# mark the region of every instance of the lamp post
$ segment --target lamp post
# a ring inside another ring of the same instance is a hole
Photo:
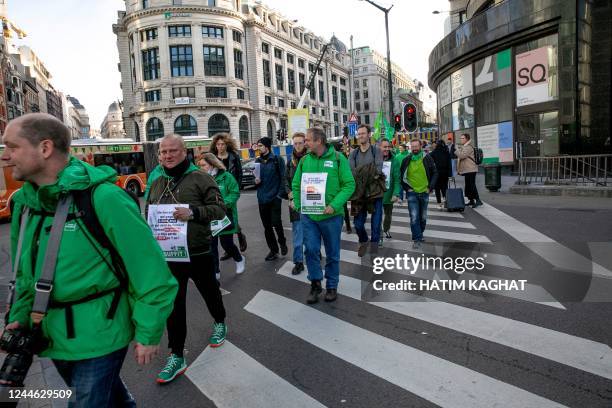
[[[389,123],[393,123],[394,117],[393,106],[392,75],[390,53],[389,33],[388,22],[388,12],[392,9],[393,5],[391,5],[388,9],[381,6],[377,4],[370,0],[359,0],[361,1],[365,1],[369,3],[380,10],[384,12],[385,16],[386,41],[387,43],[387,77],[389,89],[388,97],[389,107]]]

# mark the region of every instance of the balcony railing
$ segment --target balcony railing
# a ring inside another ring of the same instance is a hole
[[[612,155],[582,155],[580,156],[531,157],[527,157],[519,159],[519,177],[518,184],[575,185],[590,186],[599,187],[612,185]]]

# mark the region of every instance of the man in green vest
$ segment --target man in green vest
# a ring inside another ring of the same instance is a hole
[[[434,161],[429,155],[425,155],[421,148],[421,144],[419,140],[412,140],[410,144],[411,152],[403,159],[400,170],[401,185],[406,193],[410,217],[411,230],[413,242],[413,249],[420,249],[422,242],[424,242],[423,233],[426,227],[427,209],[430,193],[434,188],[438,175]]]

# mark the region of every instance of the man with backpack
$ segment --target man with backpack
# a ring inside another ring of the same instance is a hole
[[[470,205],[473,209],[483,204],[479,197],[475,179],[478,172],[478,166],[482,161],[482,150],[475,148],[472,144],[470,135],[468,133],[461,135],[461,146],[457,148],[456,152],[457,160],[457,173],[465,177],[465,194],[469,201],[466,205]]]
[[[304,270],[303,255],[304,249],[303,228],[300,213],[290,208],[289,210],[290,220],[292,227],[293,257],[294,266],[292,270],[292,275],[298,275]],[[293,148],[291,156],[287,163],[286,174],[286,188],[290,202],[293,201],[292,184],[299,162],[307,153],[305,145],[305,134],[301,132],[297,132],[292,136]]]
[[[354,192],[355,184],[347,159],[332,146],[327,144],[325,132],[319,128],[311,128],[307,130],[305,141],[309,152],[299,162],[292,183],[293,200],[290,204],[291,208],[301,213],[305,247],[305,256],[311,288],[307,301],[310,305],[316,303],[322,290],[321,281],[323,277],[321,266],[321,239],[324,243],[326,260],[325,267],[326,289],[325,301],[332,302],[336,300],[339,277],[340,246],[344,209],[344,205]]]
[[[266,241],[270,251],[265,258],[266,261],[277,260],[280,246],[280,251],[283,256],[288,253],[282,222],[282,198],[287,198],[287,192],[285,189],[285,163],[281,157],[274,155],[271,150],[272,140],[266,136],[257,141],[257,145],[260,155],[255,161],[259,167],[259,178],[255,179],[260,216],[264,228]]]
[[[160,248],[131,198],[115,184],[116,172],[107,166],[93,167],[69,155],[71,139],[69,129],[50,114],[36,113],[22,116],[10,122],[3,137],[5,148],[1,158],[6,165],[13,166],[13,178],[24,182],[23,186],[14,196],[14,214],[11,226],[11,257],[15,272],[15,290],[5,329],[17,336],[29,333],[40,333],[47,345],[37,352],[40,356],[51,358],[67,385],[75,389],[76,407],[136,406],[119,375],[129,344],[134,339],[134,353],[138,364],[148,364],[157,353],[166,318],[170,314],[177,291],[177,283],[169,271]],[[3,378],[10,384],[16,372],[3,372]]]

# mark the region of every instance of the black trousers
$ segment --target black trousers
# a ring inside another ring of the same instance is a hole
[[[348,208],[348,204],[346,202],[344,205],[344,220],[347,232],[352,230],[351,226],[350,215]]]
[[[477,171],[472,173],[464,173],[465,181],[465,194],[467,198],[471,201],[475,200],[479,200],[479,196],[476,185],[476,180]]]
[[[383,204],[384,216],[383,227],[383,231],[387,233],[390,229],[392,221],[393,203],[389,204]]]
[[[281,216],[282,214],[282,200],[276,197],[273,201],[263,204],[259,203],[259,212],[264,228],[266,242],[271,252],[275,253],[279,253],[279,245],[282,246],[286,245],[286,240],[284,233]]]
[[[172,353],[182,356],[187,333],[186,312],[186,295],[189,278],[193,281],[204,300],[209,311],[216,323],[220,323],[224,322],[226,315],[219,284],[214,273],[214,262],[211,254],[191,256],[191,262],[169,262],[168,264],[172,273],[179,283],[179,287],[177,295],[174,302],[174,308],[167,321],[167,325],[169,344]]]

